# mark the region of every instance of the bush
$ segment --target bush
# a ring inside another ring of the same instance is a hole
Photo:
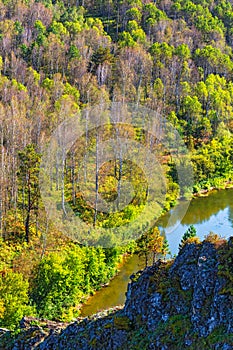
[[[119,259],[119,252],[115,248],[105,250],[100,247],[81,247],[71,243],[70,246],[60,252],[51,253],[43,258],[37,267],[34,272],[34,277],[31,284],[31,298],[36,307],[38,316],[50,319],[56,319],[64,321],[70,321],[79,315],[78,305],[90,294],[97,290],[111,278],[116,271],[116,264]]]
[[[22,274],[13,272],[8,270],[5,274],[0,277],[0,326],[5,327],[10,329],[14,329],[18,324],[22,317],[26,315],[34,315],[34,309],[29,305],[29,301],[28,294],[29,285],[28,281],[24,279]]]
[[[75,307],[80,301],[84,294],[83,290],[84,288],[84,277],[85,273],[83,261],[85,260],[85,256],[83,253],[81,248],[68,252],[66,251],[61,254],[57,253],[51,253],[42,260],[36,269],[34,278],[31,287],[31,297],[36,306],[37,312],[40,317],[44,317],[50,319],[57,319],[65,321],[70,321],[74,317],[78,315],[78,311]]]
[[[211,231],[212,232],[208,232],[210,233],[203,238],[205,238],[204,241],[206,242],[215,243],[220,240],[220,236],[217,234]]]

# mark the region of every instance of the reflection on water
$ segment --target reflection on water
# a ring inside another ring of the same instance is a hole
[[[226,238],[233,235],[233,189],[229,189],[224,191],[215,191],[207,197],[201,198],[197,198],[191,201],[188,209],[185,215],[179,224],[177,224],[180,220],[181,207],[184,206],[182,202],[171,211],[165,215],[159,220],[158,225],[162,234],[166,235],[166,237],[169,243],[172,254],[177,254],[179,244],[184,233],[191,224],[193,224],[197,231],[197,235],[202,239],[211,231],[217,233],[221,236]],[[172,220],[168,219],[172,216]]]
[[[87,316],[114,306],[124,304],[125,300],[125,295],[130,278],[129,277],[135,272],[139,270],[144,268],[144,265],[137,255],[135,255],[130,258],[126,262],[119,273],[115,278],[111,280],[109,285],[96,292],[94,296],[90,297],[87,302],[82,308],[81,312],[81,316]]]
[[[158,225],[162,233],[165,234],[170,246],[170,249],[173,255],[178,253],[178,247],[184,233],[191,224],[194,225],[197,231],[197,235],[202,239],[211,231],[217,233],[221,236],[226,238],[233,235],[233,189],[229,189],[224,191],[218,191],[214,192],[207,197],[201,198],[197,198],[192,200],[184,217],[183,214],[186,210],[187,202],[182,202],[160,219]],[[125,294],[130,275],[143,267],[143,264],[136,255],[134,256],[126,262],[118,275],[112,280],[108,286],[99,291],[92,297],[88,301],[82,308],[82,316],[86,316],[111,307],[124,303],[125,299]],[[180,218],[182,218],[181,224],[180,222]]]

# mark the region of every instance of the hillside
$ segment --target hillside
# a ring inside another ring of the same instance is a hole
[[[22,316],[69,322],[79,316],[81,304],[116,274],[124,255],[137,251],[146,256],[149,250],[156,256],[160,253],[166,255],[168,247],[155,225],[157,217],[176,205],[178,198],[190,199],[195,194],[214,188],[221,189],[233,184],[233,6],[230,0],[157,0],[95,0],[80,1],[54,0],[0,0],[0,327],[15,330]],[[54,144],[54,131],[74,120],[83,127],[72,148],[63,146],[71,133],[77,131],[73,125],[61,135],[59,146],[47,159],[49,145]],[[111,105],[120,105],[127,112],[117,124],[109,115]],[[103,124],[88,124],[93,106],[102,111],[97,116]],[[162,141],[155,132],[157,120],[169,129]],[[42,194],[42,182],[47,185],[47,203]],[[81,223],[79,227],[66,215],[70,213]],[[145,116],[152,115],[154,124],[145,124]],[[141,123],[135,125],[134,112],[135,107]],[[126,144],[131,145],[129,156],[123,152]],[[63,225],[64,221],[71,228],[71,235]],[[44,175],[45,163],[52,167]],[[176,152],[177,143],[182,152],[182,156]],[[120,235],[127,236],[126,245]],[[154,201],[158,210],[150,206]],[[137,150],[142,149],[139,158]],[[44,182],[40,179],[47,174]],[[126,107],[131,106],[130,114]]]
[[[68,350],[76,349],[83,350],[102,349],[106,350],[127,349],[190,349],[220,349],[229,350],[233,348],[233,286],[232,282],[233,262],[233,238],[231,237],[228,241],[208,239],[199,244],[192,243],[185,244],[174,261],[158,261],[153,265],[131,276],[131,282],[128,286],[127,297],[124,307],[117,310],[106,311],[84,319],[80,319],[68,326],[47,321],[24,319],[21,323],[21,331],[11,345],[9,332],[2,336],[1,343],[6,342],[1,348],[7,350],[13,349]]]

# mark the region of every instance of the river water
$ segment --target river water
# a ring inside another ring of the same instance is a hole
[[[216,191],[210,194],[206,197],[201,197],[193,199],[187,207],[187,202],[180,202],[175,208],[171,210],[158,220],[158,225],[163,235],[165,235],[168,241],[172,255],[177,254],[179,244],[184,233],[191,224],[195,226],[198,236],[202,239],[211,231],[218,234],[222,237],[227,238],[233,234],[233,189],[226,189],[228,190]],[[84,316],[90,315],[102,310],[124,303],[125,299],[125,294],[129,280],[130,275],[144,267],[144,262],[134,255],[125,263],[117,276],[113,278],[109,285],[103,288],[93,296],[89,298],[85,305],[81,308],[81,315]]]

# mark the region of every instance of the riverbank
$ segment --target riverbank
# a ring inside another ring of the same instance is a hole
[[[216,187],[218,186],[212,186],[208,188],[199,190],[197,193],[193,193],[192,199],[193,198],[201,197],[205,197],[207,196],[214,191],[219,191],[223,190],[232,189],[233,187],[233,182],[231,181],[227,181],[222,184],[223,185]]]
[[[143,262],[140,259],[135,253],[130,256],[128,256],[121,268],[121,270],[112,278],[107,286],[98,290],[83,303],[80,309],[80,316],[83,317],[89,316],[98,312],[102,312],[103,310],[111,308],[117,305],[123,305],[125,301],[125,291],[126,293],[128,283],[132,274],[141,269],[144,268]]]

